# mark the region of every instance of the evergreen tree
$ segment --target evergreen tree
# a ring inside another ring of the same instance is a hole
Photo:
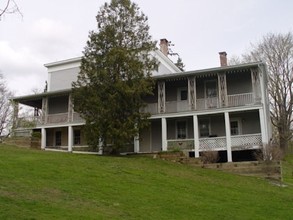
[[[179,56],[175,64],[181,71],[184,71],[184,68],[185,66],[181,58]]]
[[[110,144],[115,152],[125,144],[133,142],[134,136],[138,134],[139,130],[148,125],[147,119],[150,115],[139,110],[145,106],[143,99],[144,95],[152,94],[154,83],[151,77],[151,72],[157,69],[158,65],[154,57],[150,56],[150,52],[155,50],[156,41],[153,41],[149,33],[148,19],[140,10],[137,4],[133,3],[129,0],[112,0],[110,4],[106,3],[101,7],[96,17],[97,23],[97,30],[89,32],[89,39],[83,53],[80,70],[77,81],[72,83],[73,89],[72,97],[75,111],[79,112],[81,116],[86,121],[85,128],[85,132],[87,139],[89,145],[97,147],[102,142],[104,150]]]

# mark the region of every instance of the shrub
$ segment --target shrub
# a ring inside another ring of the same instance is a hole
[[[210,163],[214,163],[218,162],[220,158],[219,159],[219,155],[218,151],[205,151],[201,153],[201,159],[204,164]]]
[[[281,150],[279,146],[271,144],[266,144],[268,145],[264,145],[260,150],[255,153],[255,158],[259,161],[263,161],[267,162],[279,160],[283,159],[284,155],[282,150]]]

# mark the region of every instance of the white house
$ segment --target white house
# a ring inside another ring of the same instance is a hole
[[[265,66],[262,62],[228,66],[225,52],[220,53],[221,67],[193,71],[181,72],[166,55],[168,50],[165,46],[167,42],[164,38],[161,42],[161,50],[155,51],[152,55],[156,57],[160,63],[158,71],[153,73],[156,84],[154,95],[146,97],[147,107],[143,110],[151,113],[150,122],[150,128],[141,131],[139,137],[135,137],[133,145],[127,151],[138,152],[152,152],[165,151],[173,149],[179,149],[189,152],[191,156],[199,157],[200,153],[204,151],[219,151],[224,160],[229,162],[240,158],[247,153],[259,148],[268,143],[271,137],[271,130],[268,105],[267,82],[267,75]],[[71,83],[77,79],[81,58],[76,58],[47,64],[45,66],[48,70],[48,83],[47,90],[42,93],[12,98],[15,104],[15,114],[14,129],[16,133],[23,130],[22,121],[18,116],[18,104],[23,104],[35,108],[35,115],[33,119],[35,125],[31,130],[41,133],[41,148],[66,150],[70,152],[85,149],[87,145],[83,133],[84,120],[73,109],[71,99]]]

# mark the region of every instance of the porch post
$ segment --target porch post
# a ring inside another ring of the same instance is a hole
[[[139,148],[139,134],[137,134],[134,138],[134,151],[135,153],[139,153],[140,149]]]
[[[226,77],[226,73],[218,73],[218,85],[219,97],[219,101],[220,107],[224,107],[228,106],[228,99],[227,92]]]
[[[268,137],[267,133],[268,135],[267,128],[266,130],[267,126],[265,124],[265,119],[263,109],[259,109],[259,111],[260,125],[261,131],[262,143],[264,144],[268,144],[269,142]]]
[[[43,97],[42,102],[42,124],[46,124],[47,122],[48,105],[48,97]]]
[[[73,120],[73,105],[72,101],[71,94],[69,94],[68,99],[68,122],[72,122]]]
[[[231,139],[230,124],[229,113],[227,112],[224,113],[225,117],[225,124],[226,138],[227,150],[227,154],[228,162],[232,162],[232,156],[231,143]]]
[[[188,98],[189,106],[191,110],[195,110],[196,108],[196,77],[189,77],[188,80]]]
[[[43,128],[41,130],[41,149],[43,149],[43,151],[46,147],[46,130],[47,129]]]
[[[193,115],[193,119],[194,135],[194,149],[195,157],[198,158],[199,156],[199,139],[198,124],[198,119],[197,115]]]
[[[13,102],[13,129],[17,128],[18,124],[18,119],[19,107],[19,103],[14,101]]]
[[[73,142],[73,130],[72,126],[68,126],[68,151],[71,152],[72,152]]]
[[[165,111],[165,82],[163,81],[159,81],[158,84],[158,113],[164,113]]]
[[[98,154],[102,155],[103,153],[103,143],[102,138],[99,138],[99,149]]]
[[[166,118],[162,118],[161,120],[162,126],[162,151],[167,151],[167,123]]]

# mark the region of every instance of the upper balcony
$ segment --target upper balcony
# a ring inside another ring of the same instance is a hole
[[[260,69],[255,67],[255,68],[234,69],[223,71],[217,71],[205,72],[200,74],[186,75],[176,75],[178,77],[158,79],[157,82],[157,87],[154,92],[155,95],[145,98],[147,105],[144,110],[151,113],[153,115],[157,114],[174,113],[192,111],[199,111],[223,108],[227,108],[245,106],[258,105],[264,102],[265,95],[261,88],[261,82]]]

